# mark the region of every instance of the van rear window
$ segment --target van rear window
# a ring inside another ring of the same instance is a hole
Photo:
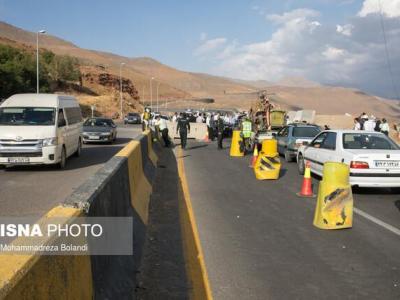
[[[17,126],[49,126],[55,124],[55,108],[37,107],[4,107],[0,109],[0,125]]]

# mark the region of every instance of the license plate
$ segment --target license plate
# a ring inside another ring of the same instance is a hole
[[[400,168],[400,161],[375,161],[375,167],[382,168]]]
[[[8,162],[11,163],[28,163],[30,162],[29,158],[26,158],[23,157],[19,158],[8,158]]]
[[[98,140],[101,138],[98,136],[89,136],[89,139],[92,140]]]

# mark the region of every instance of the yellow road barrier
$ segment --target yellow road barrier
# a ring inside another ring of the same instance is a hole
[[[277,140],[273,139],[269,139],[271,140],[264,140],[262,143],[262,147],[261,152],[264,152],[266,156],[273,157],[279,156],[279,154],[277,150]]]
[[[353,219],[353,199],[351,187],[349,183],[349,166],[343,163],[329,162],[324,164],[323,175],[323,180],[321,181],[319,187],[318,196],[313,225],[321,229],[336,229],[351,228]]]
[[[231,145],[230,152],[230,156],[235,157],[243,157],[244,155],[244,149],[241,149],[241,145],[243,142],[243,140],[240,134],[242,132],[239,130],[234,130],[233,132]]]
[[[31,254],[27,255],[9,254],[0,255],[0,299],[93,299],[91,262],[89,256],[69,255],[45,255]],[[85,214],[79,209],[57,206],[50,211],[41,219],[36,223],[41,224],[47,224],[50,218],[58,217],[65,219],[64,222],[71,223],[78,217],[82,217]],[[20,238],[13,242],[14,245],[23,245],[26,238]],[[52,237],[42,243],[52,245]]]
[[[255,175],[258,180],[275,180],[279,178],[281,166],[279,155],[277,151],[277,140],[264,140],[262,146],[262,150],[256,161],[255,165],[254,170]]]

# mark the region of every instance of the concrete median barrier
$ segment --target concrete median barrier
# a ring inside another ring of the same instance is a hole
[[[93,298],[91,263],[89,256],[49,256],[27,255],[0,255],[0,299],[88,299]],[[84,215],[83,210],[60,206],[56,206],[38,221],[38,223],[46,223],[49,218],[56,217],[66,218],[67,221]],[[13,242],[14,245],[23,244],[22,238]]]
[[[58,215],[66,218],[68,223],[78,216],[103,217],[131,217],[133,221],[133,255],[117,256],[106,255],[78,256],[15,255],[0,255],[0,299],[107,299],[134,298],[136,283],[136,273],[139,267],[145,238],[149,204],[152,191],[152,183],[156,170],[157,156],[153,149],[151,138],[151,132],[147,131],[133,140],[95,174],[84,183],[61,204],[46,214],[43,218],[53,217]]]

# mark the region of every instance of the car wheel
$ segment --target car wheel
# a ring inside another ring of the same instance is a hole
[[[284,153],[284,157],[286,162],[293,162],[293,158],[288,151],[285,151]]]
[[[82,143],[81,139],[79,139],[78,146],[77,151],[76,149],[75,155],[76,157],[80,157],[81,155],[82,147]]]
[[[305,164],[303,156],[300,154],[299,153],[298,160],[298,171],[300,175],[304,175],[305,169]]]
[[[6,167],[5,165],[0,165],[0,170],[3,169],[7,168]]]
[[[62,150],[61,155],[61,159],[59,163],[58,164],[58,168],[62,170],[63,169],[65,168],[66,164],[66,160],[67,160],[65,147],[63,147]]]

